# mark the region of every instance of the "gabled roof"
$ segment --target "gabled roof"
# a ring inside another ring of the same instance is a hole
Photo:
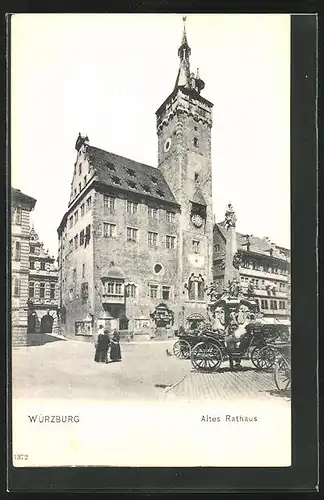
[[[158,169],[115,154],[103,150],[93,146],[87,145],[87,152],[92,165],[96,171],[98,182],[114,188],[142,195],[142,196],[154,198],[161,202],[165,201],[177,205],[178,204],[165,179],[161,171]]]
[[[13,205],[24,205],[28,206],[31,211],[33,209],[35,205],[37,200],[23,193],[18,189],[16,189],[12,187],[11,190],[11,201]]]

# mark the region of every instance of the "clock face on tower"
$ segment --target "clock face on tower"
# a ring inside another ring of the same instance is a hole
[[[193,224],[197,227],[201,227],[203,223],[203,221],[202,217],[198,214],[193,214],[195,215],[192,215],[191,219]]]
[[[164,151],[167,152],[168,152],[171,146],[171,139],[169,138],[165,141],[164,146]]]

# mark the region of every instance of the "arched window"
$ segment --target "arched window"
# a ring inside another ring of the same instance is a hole
[[[197,275],[191,274],[191,275],[188,281],[188,294],[189,300],[204,300],[204,296],[205,290],[204,280],[201,274]]]

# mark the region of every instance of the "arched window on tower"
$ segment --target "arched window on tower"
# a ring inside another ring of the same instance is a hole
[[[189,300],[203,300],[204,298],[204,290],[205,292],[204,280],[201,274],[197,275],[191,274],[191,275],[188,281],[188,296]]]

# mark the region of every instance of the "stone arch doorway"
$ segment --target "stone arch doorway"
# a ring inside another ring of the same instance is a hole
[[[34,311],[30,313],[29,312],[28,316],[27,333],[38,333],[39,331],[39,323],[40,323],[36,312]]]
[[[201,314],[197,313],[193,313],[187,317],[186,324],[187,322],[187,328],[190,330],[197,330],[202,323],[205,322],[205,319]]]
[[[54,319],[50,314],[46,314],[46,315],[42,317],[41,322],[40,329],[40,333],[52,333],[52,331]]]
[[[119,330],[128,330],[129,320],[126,316],[121,316],[119,319]]]

